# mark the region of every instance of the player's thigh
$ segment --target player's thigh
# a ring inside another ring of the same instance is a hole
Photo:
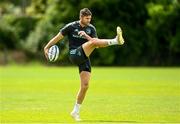
[[[89,82],[91,75],[91,64],[89,59],[87,60],[83,63],[77,66],[79,66],[79,71],[81,82],[81,86],[85,86],[86,87],[87,86],[88,87]]]
[[[81,64],[78,65],[79,69],[79,73],[80,75],[82,71],[83,73],[83,71],[91,73],[91,63],[89,58]]]
[[[94,42],[91,41],[89,41],[85,43],[82,45],[82,47],[84,51],[86,56],[90,56],[90,55],[94,50],[97,46],[92,43]]]

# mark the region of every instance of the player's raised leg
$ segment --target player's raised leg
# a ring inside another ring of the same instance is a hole
[[[105,39],[91,38],[93,39],[87,42],[82,45],[84,51],[87,57],[89,57],[92,52],[93,52],[95,48],[105,47],[113,45],[120,45],[124,44],[124,39],[122,35],[122,31],[120,27],[118,25],[117,30],[117,36],[113,39]]]

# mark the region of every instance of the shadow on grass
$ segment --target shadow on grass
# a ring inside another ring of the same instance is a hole
[[[84,123],[82,122],[87,123],[85,122],[90,123],[140,123],[142,122],[132,121],[120,121],[106,120],[83,120],[80,122]]]

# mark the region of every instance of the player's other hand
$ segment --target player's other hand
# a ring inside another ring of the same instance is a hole
[[[82,37],[82,36],[86,37],[87,34],[83,31],[79,31],[78,34],[79,35]]]
[[[87,34],[85,34],[87,33],[83,31],[79,31],[78,34],[79,35],[84,38],[88,40],[89,41],[93,39]]]

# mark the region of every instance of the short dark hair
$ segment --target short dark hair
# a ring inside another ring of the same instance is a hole
[[[87,8],[84,8],[80,10],[80,17],[83,16],[91,16],[92,15],[91,11]]]

